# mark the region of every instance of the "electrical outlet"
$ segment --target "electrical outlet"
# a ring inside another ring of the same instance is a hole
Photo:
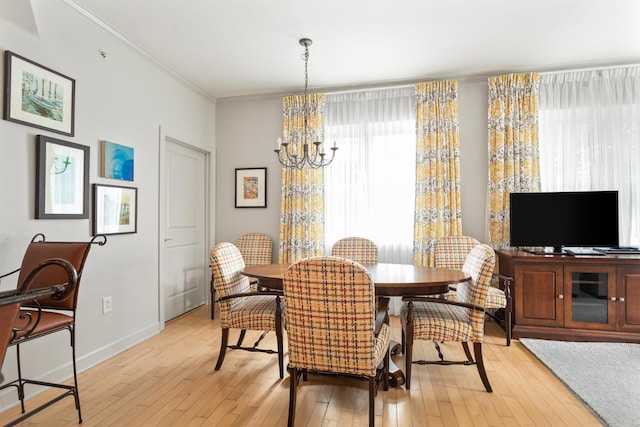
[[[113,308],[112,303],[112,297],[110,296],[106,296],[108,297],[103,297],[102,302],[102,313],[105,314],[111,312]]]

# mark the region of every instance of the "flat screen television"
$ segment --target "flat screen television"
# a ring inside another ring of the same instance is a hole
[[[534,252],[553,253],[563,253],[563,247],[619,247],[618,191],[584,191],[582,192],[556,192],[510,193],[510,243],[512,247],[544,247]],[[545,250],[546,246],[553,248],[552,252]]]

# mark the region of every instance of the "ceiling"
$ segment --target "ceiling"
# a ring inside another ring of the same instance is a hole
[[[311,38],[309,66],[309,88],[326,89],[362,87],[437,79],[482,76],[515,71],[542,71],[640,63],[640,0],[628,0],[314,0],[59,0],[107,28],[213,98],[268,94],[299,93],[304,86],[304,63],[301,58],[304,48],[297,43],[303,37]]]

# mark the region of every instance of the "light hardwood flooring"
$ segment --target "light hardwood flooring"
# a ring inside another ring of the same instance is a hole
[[[220,343],[219,320],[209,320],[209,306],[204,306],[168,323],[164,331],[148,340],[80,374],[79,383],[84,426],[287,426],[289,377],[279,380],[276,355],[229,350],[221,370],[214,371]],[[487,321],[483,350],[486,368],[494,393],[486,393],[474,366],[413,366],[412,390],[401,388],[378,392],[376,400],[376,426],[600,426],[599,422],[590,412],[556,377],[516,340],[506,347],[503,331],[493,321]],[[309,381],[299,384],[296,419],[298,426],[367,426],[367,382],[355,379],[309,375]],[[26,426],[77,426],[77,413],[69,396],[19,425]],[[437,357],[432,343],[418,342],[414,349],[415,357]],[[444,344],[442,348],[448,358],[462,358],[464,354],[459,344]],[[34,407],[55,392],[47,390],[27,401],[27,409]],[[19,414],[18,406],[0,414],[0,424],[4,425]],[[400,340],[398,317],[392,317],[395,340]],[[270,332],[264,342],[275,349],[275,335]],[[403,355],[392,357],[400,368],[404,366]]]

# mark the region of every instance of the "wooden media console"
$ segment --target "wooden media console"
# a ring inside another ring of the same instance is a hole
[[[640,254],[629,254],[597,256],[538,255],[516,250],[498,250],[499,273],[513,277],[512,289],[513,305],[513,338],[527,337],[571,341],[601,341],[640,342]]]

